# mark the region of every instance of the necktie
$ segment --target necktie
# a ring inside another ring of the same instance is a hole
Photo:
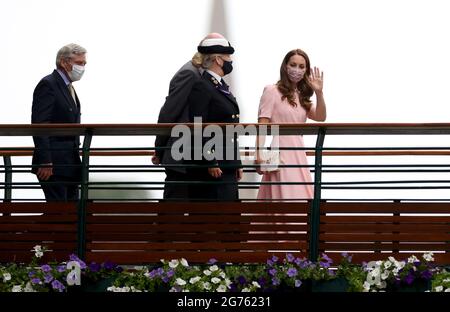
[[[69,86],[68,84],[69,90],[73,100],[74,100],[75,106],[77,106],[76,96],[75,95],[75,91],[72,85],[72,83],[70,83]]]
[[[229,87],[224,80],[225,79],[221,79],[222,88],[228,91],[229,89]]]
[[[221,91],[227,94],[230,94],[229,87],[223,79],[221,79],[221,83],[219,88],[220,88]]]

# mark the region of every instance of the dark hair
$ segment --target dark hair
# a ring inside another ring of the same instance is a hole
[[[293,89],[287,73],[287,65],[291,57],[295,55],[300,55],[305,59],[306,63],[306,68],[305,77],[309,77],[311,69],[310,68],[310,61],[308,56],[303,50],[299,49],[294,49],[287,53],[282,62],[280,69],[280,79],[276,84],[278,88],[282,95],[282,100],[287,99],[292,106],[296,106],[294,94],[295,90]],[[303,78],[297,84],[297,88],[299,92],[300,105],[308,111],[312,104],[310,98],[314,93],[313,89],[308,85],[307,79]]]

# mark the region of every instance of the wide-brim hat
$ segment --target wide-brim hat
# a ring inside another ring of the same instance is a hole
[[[229,42],[224,38],[210,38],[212,39],[207,39],[203,40],[199,46],[197,48],[198,52],[204,54],[232,54],[234,53],[234,49]]]

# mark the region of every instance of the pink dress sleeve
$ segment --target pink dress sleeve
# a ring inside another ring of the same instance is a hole
[[[270,85],[265,87],[262,95],[260,101],[258,113],[258,118],[267,118],[271,119],[272,117],[273,110],[276,100],[277,93],[276,86],[274,85]]]

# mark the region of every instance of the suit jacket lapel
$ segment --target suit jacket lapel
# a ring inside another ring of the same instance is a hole
[[[53,74],[56,80],[58,86],[61,92],[64,96],[66,100],[67,105],[70,107],[71,111],[75,114],[79,113],[78,112],[77,106],[72,97],[67,86],[62,78],[59,73],[55,70]],[[76,98],[78,99],[77,95]]]
[[[227,93],[223,92],[219,89],[219,83],[215,77],[211,75],[206,71],[203,74],[203,79],[205,79],[210,82],[217,91],[223,95],[235,105],[235,106],[239,111],[239,107],[237,102],[236,99],[231,92]]]

